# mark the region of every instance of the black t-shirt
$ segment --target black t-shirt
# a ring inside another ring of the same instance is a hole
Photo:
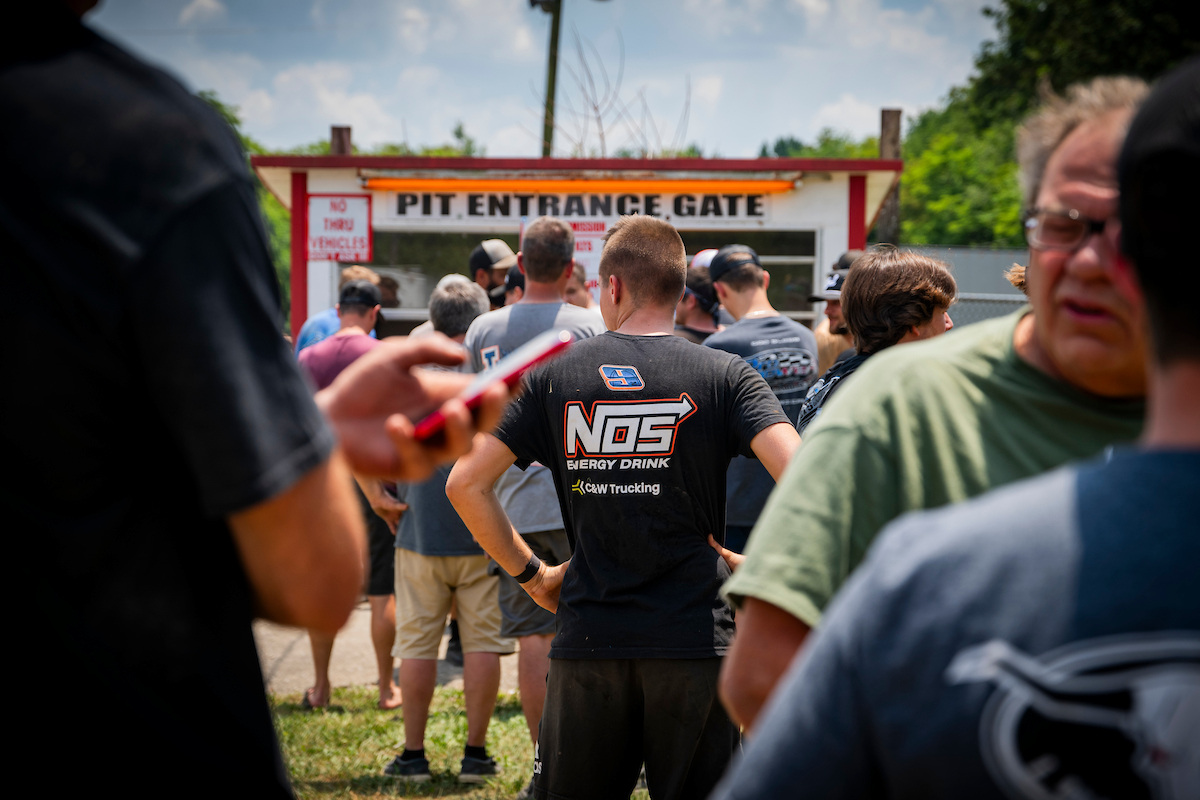
[[[847,377],[863,364],[870,354],[852,356],[838,361],[810,387],[800,411],[796,426],[799,433],[803,436],[804,431],[817,417],[826,403]]]
[[[733,455],[750,453],[751,439],[770,425],[789,421],[767,384],[742,358],[670,336],[633,336],[612,332],[575,344],[564,356],[528,374],[525,390],[506,415],[496,434],[524,465],[535,460],[551,468],[574,554],[561,590],[552,658],[698,658],[724,654],[733,630],[732,614],[717,592],[730,571],[707,543],[709,533],[722,540],[725,526],[725,472]]]
[[[710,331],[702,331],[685,325],[677,324],[674,327],[674,335],[675,335],[697,344],[703,344],[706,339],[714,332]]]
[[[68,765],[72,775],[106,775],[136,755],[136,778],[122,783],[122,794],[289,796],[252,635],[253,598],[225,518],[285,490],[329,455],[333,441],[282,337],[278,291],[243,153],[233,133],[214,112],[170,77],[144,65],[76,22],[41,19],[28,30],[21,48],[0,55],[0,96],[8,113],[0,134],[6,179],[0,189],[0,249],[11,330],[28,338],[11,344],[0,425],[3,452],[17,470],[2,483],[5,519],[19,535],[10,561],[31,572],[32,594],[16,609],[21,645],[36,654],[38,691],[36,714],[22,715],[28,736],[60,738],[63,721],[84,719],[83,738],[67,751],[47,751],[55,770]],[[101,731],[85,721],[94,700],[113,712]]]

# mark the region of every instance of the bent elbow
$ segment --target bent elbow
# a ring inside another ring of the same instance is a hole
[[[461,509],[473,493],[478,493],[475,483],[467,469],[463,468],[464,462],[460,460],[451,471],[446,481],[445,492],[452,505],[457,509]]]

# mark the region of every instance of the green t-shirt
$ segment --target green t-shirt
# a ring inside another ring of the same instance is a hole
[[[931,341],[898,346],[871,358],[847,383],[809,430],[751,534],[744,564],[725,585],[722,593],[735,605],[749,595],[779,607],[815,628],[827,603],[864,556],[875,536],[888,522],[906,512],[962,501],[992,488],[1047,471],[1068,461],[1093,457],[1112,444],[1131,442],[1142,430],[1144,402],[1100,398],[1052,378],[1020,359],[1013,348],[1014,327],[1029,307],[1012,315],[976,324]]]

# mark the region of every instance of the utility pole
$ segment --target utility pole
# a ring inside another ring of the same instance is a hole
[[[551,156],[554,127],[554,116],[558,51],[562,0],[529,0],[530,6],[540,8],[551,16],[550,40],[549,44],[542,144],[542,156],[547,158]]]
[[[558,49],[561,15],[562,0],[529,0],[530,6],[540,8],[551,16],[551,25],[547,72],[547,82],[542,143],[542,157],[551,157],[554,128],[554,118]]]

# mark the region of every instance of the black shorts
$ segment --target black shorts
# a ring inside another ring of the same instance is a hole
[[[514,578],[493,563],[495,572],[500,578],[499,603],[502,614],[501,636],[517,638],[536,635],[554,635],[556,631],[556,619],[554,614],[538,605]],[[570,543],[565,531],[557,530],[522,534],[522,538],[543,563],[549,566],[561,565],[571,557]]]
[[[367,596],[390,595],[394,593],[395,537],[382,518],[378,516],[370,506],[368,501],[355,482],[355,488],[360,500],[366,525],[370,560],[366,592]]]
[[[644,762],[650,797],[684,800],[702,800],[711,793],[740,744],[740,734],[716,696],[721,658],[698,659],[551,660],[546,698],[535,759],[533,786],[535,798],[570,798],[608,800],[629,798],[637,782],[641,766]]]

